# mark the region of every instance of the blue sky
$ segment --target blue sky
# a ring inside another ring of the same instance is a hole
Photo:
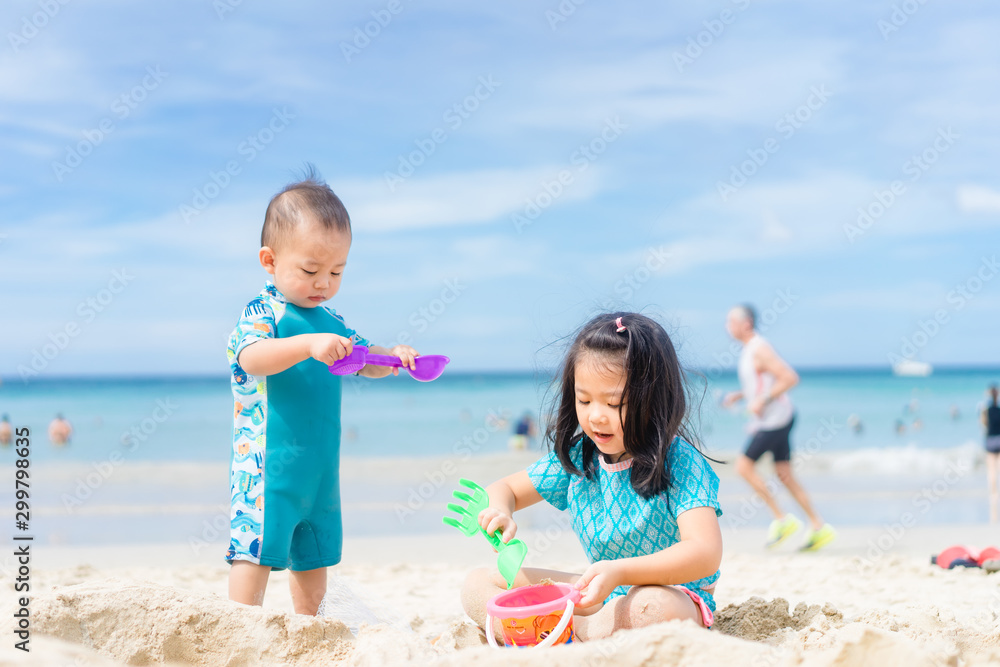
[[[255,259],[266,202],[308,162],[314,162],[353,215],[354,242],[341,293],[330,303],[364,334],[387,345],[407,334],[421,352],[450,354],[459,369],[523,369],[552,362],[553,343],[603,307],[641,310],[663,320],[690,366],[727,365],[726,309],[741,300],[772,308],[767,334],[790,361],[803,366],[887,365],[891,353],[938,363],[999,364],[1000,282],[993,259],[1000,243],[1000,133],[1000,12],[993,3],[731,2],[681,3],[459,2],[275,3],[229,0],[162,3],[32,1],[6,2],[0,12],[5,38],[0,47],[0,172],[0,271],[9,295],[0,376],[16,377],[27,367],[40,374],[225,373],[225,340],[243,306],[266,278]]]

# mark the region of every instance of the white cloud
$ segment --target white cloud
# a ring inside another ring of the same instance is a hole
[[[503,169],[483,170],[428,176],[414,176],[391,191],[385,179],[340,181],[337,187],[356,227],[368,231],[390,231],[488,223],[522,210],[528,201],[539,198],[552,200],[549,208],[555,208],[569,202],[589,199],[601,191],[603,178],[599,169],[592,164],[586,171],[573,173],[573,182],[563,187],[562,193],[553,200],[543,189],[543,182],[552,182],[565,166],[548,166],[519,169]]]
[[[958,208],[965,213],[1000,213],[1000,191],[988,187],[968,184],[959,186],[956,191],[956,197]]]

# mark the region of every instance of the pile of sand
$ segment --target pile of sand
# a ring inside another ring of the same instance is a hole
[[[790,665],[899,667],[1000,665],[1000,574],[933,568],[923,558],[887,557],[867,564],[847,555],[733,554],[724,558],[715,628],[708,632],[690,622],[675,622],[619,633],[607,639],[544,650],[495,650],[483,645],[483,633],[463,616],[458,595],[462,570],[446,563],[338,566],[338,572],[365,584],[365,590],[401,619],[400,626],[363,626],[356,637],[338,620],[291,614],[286,573],[272,573],[266,608],[233,604],[226,599],[227,567],[136,567],[105,572],[87,566],[39,571],[31,605],[33,630],[30,658],[8,646],[0,648],[0,664],[99,666],[130,664],[221,665],[361,665],[432,664],[461,666],[670,664],[775,667]],[[0,613],[8,614],[11,595],[0,603]]]

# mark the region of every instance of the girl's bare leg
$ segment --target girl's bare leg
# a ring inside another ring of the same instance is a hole
[[[465,581],[461,594],[463,607],[470,618],[483,629],[486,624],[486,602],[494,596],[507,590],[506,582],[496,569],[486,568],[479,568],[470,572]],[[543,579],[548,578],[555,582],[574,583],[581,575],[577,573],[568,573],[560,571],[537,568],[522,568],[518,573],[513,584],[513,588],[539,583]],[[497,627],[495,630],[497,642],[502,642],[502,638]],[[597,607],[591,609],[586,613],[594,613]]]
[[[673,587],[665,586],[633,586],[627,595],[615,598],[591,616],[574,616],[574,631],[581,640],[585,641],[607,637],[618,630],[643,627],[664,621],[690,619],[703,626],[701,612],[689,596]]]
[[[618,629],[637,628],[672,619],[691,619],[703,626],[700,610],[687,595],[671,587],[657,586],[634,586],[626,596],[620,596],[607,605],[596,605],[585,610],[579,610],[574,615],[574,631],[581,640],[595,639],[608,636]],[[494,596],[507,590],[505,581],[495,569],[479,568],[469,573],[463,586],[462,603],[466,612],[473,621],[483,629],[486,624],[486,602]],[[574,583],[581,574],[535,568],[523,568],[515,579],[513,588],[539,583],[544,577],[557,582]],[[496,640],[501,643],[503,638],[495,627]]]

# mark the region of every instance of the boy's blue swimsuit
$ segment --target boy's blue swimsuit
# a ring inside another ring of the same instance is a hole
[[[227,352],[231,366],[234,401],[234,433],[231,475],[231,539],[226,561],[244,560],[278,569],[311,570],[339,563],[342,549],[342,534],[339,477],[341,378],[329,372],[327,365],[310,358],[274,376],[249,376],[238,364],[239,353],[248,345],[265,338],[285,338],[306,333],[331,333],[352,338],[355,344],[370,345],[368,341],[346,326],[342,318],[326,307],[302,308],[288,302],[270,282],[258,297],[250,301],[229,340]]]

